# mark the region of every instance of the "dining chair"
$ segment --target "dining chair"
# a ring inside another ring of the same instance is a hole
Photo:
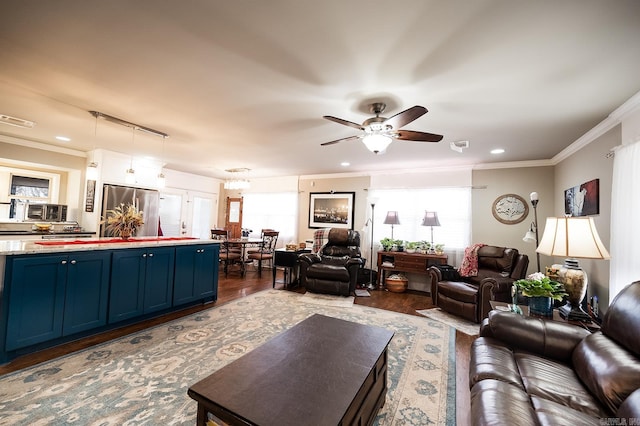
[[[262,243],[261,243],[256,246],[249,249],[247,251],[248,254],[261,252],[260,251],[260,247],[262,246]],[[276,231],[273,229],[267,228],[263,228],[261,231],[260,238],[263,239],[265,231]]]
[[[211,239],[221,241],[220,248],[219,261],[223,264],[224,268],[225,278],[228,274],[228,269],[229,265],[239,265],[241,274],[243,277],[245,271],[244,264],[241,253],[230,250],[230,245],[228,242],[228,230],[224,229],[211,229]]]
[[[264,261],[269,261],[272,268],[273,266],[273,260],[274,252],[279,234],[279,231],[267,230],[263,230],[262,241],[260,245],[259,250],[248,254],[248,259],[254,260],[258,262],[258,273],[260,277],[262,270],[262,265]]]

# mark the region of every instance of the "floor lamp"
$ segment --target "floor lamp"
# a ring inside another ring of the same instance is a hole
[[[371,224],[370,247],[370,263],[369,284],[367,288],[370,290],[376,289],[373,283],[373,261],[374,263],[373,254],[373,250],[374,228],[374,217],[375,201],[371,201],[370,205],[371,205]]]
[[[537,206],[539,201],[539,197],[537,192],[532,192],[530,195],[530,200],[534,210],[534,222],[531,224],[529,229],[524,236],[523,241],[528,242],[535,242],[537,248],[539,244],[538,226],[537,211]],[[540,258],[540,253],[536,252],[537,267],[537,271],[541,273]]]

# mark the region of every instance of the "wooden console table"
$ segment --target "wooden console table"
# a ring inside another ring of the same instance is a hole
[[[397,271],[415,273],[426,275],[428,274],[427,269],[431,266],[437,264],[447,264],[448,259],[447,255],[413,253],[386,251],[379,251],[377,261],[378,274],[377,283],[378,287],[382,287],[385,281],[385,271]]]

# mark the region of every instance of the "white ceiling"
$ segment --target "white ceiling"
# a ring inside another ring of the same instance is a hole
[[[169,168],[216,177],[226,177],[225,168],[250,167],[250,177],[296,175],[452,166],[492,162],[551,159],[640,90],[640,0],[471,1],[465,0],[324,0],[217,1],[213,0],[106,0],[4,0],[0,14],[0,113],[37,122],[35,129],[23,129],[0,124],[0,134],[85,151],[98,147],[140,156],[162,157]],[[360,123],[370,116],[368,103],[381,100],[387,102],[386,117],[417,104],[430,111],[404,128],[445,135],[441,143],[395,141],[383,156],[370,153],[358,140],[322,147],[320,143],[357,134],[357,130],[322,119],[325,114]],[[89,110],[95,110],[170,134],[162,149],[162,139],[100,120],[97,129]],[[470,140],[470,147],[461,154],[448,149],[450,141]],[[488,153],[494,147],[507,149],[500,157]],[[55,135],[69,136],[72,142],[56,142]]]

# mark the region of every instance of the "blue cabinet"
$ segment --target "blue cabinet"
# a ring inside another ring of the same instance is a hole
[[[68,256],[63,329],[63,336],[69,335],[102,326],[107,323],[108,294],[111,262],[111,251],[96,251],[94,252],[78,252]]]
[[[114,251],[112,258],[112,265],[109,312],[109,323],[114,323],[171,307],[172,303],[173,277],[175,253],[174,247],[158,247],[121,250]]]
[[[14,350],[96,327],[106,324],[107,297],[110,257],[109,252],[80,252],[67,255],[33,255],[12,257],[7,260],[8,284],[7,290],[9,295],[5,351]]]
[[[208,298],[217,299],[217,286],[218,268],[219,248],[219,244],[207,244],[205,245],[193,245],[176,247],[175,273],[173,299],[173,305],[176,306]]]

